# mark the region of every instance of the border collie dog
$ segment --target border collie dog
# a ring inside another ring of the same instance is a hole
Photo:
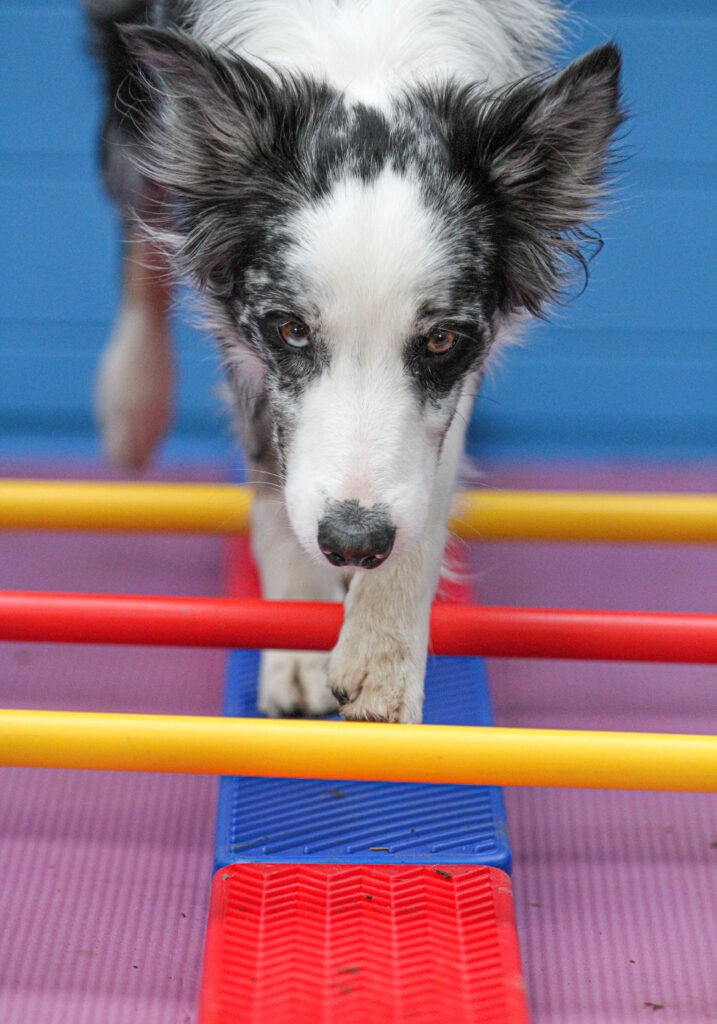
[[[120,464],[139,466],[147,461],[171,414],[172,366],[167,315],[173,275],[195,286],[217,340],[254,486],[253,544],[266,599],[344,600],[345,622],[332,655],[271,651],[263,654],[259,707],[269,715],[326,714],[338,706],[347,719],[412,722],[421,720],[430,605],[437,585],[464,433],[487,361],[529,315],[538,316],[558,297],[572,267],[584,266],[594,235],[587,222],[600,198],[613,135],[621,121],[618,50],[608,43],[553,74],[549,61],[559,41],[561,14],[551,0],[85,0],[107,79],[109,103],[102,141],[105,182],[124,220],[123,298],[116,326],[102,359],[97,405],[109,454]]]

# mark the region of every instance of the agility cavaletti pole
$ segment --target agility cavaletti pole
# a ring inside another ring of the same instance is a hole
[[[343,606],[330,603],[264,601],[255,599],[54,594],[27,592],[0,592],[0,640],[222,647],[330,650],[336,643],[343,618]],[[431,650],[440,655],[529,657],[696,663],[717,663],[717,615],[588,610],[479,607],[464,605],[435,605],[431,617]]]
[[[288,720],[271,720],[13,710],[0,711],[0,761],[1,765],[306,778],[322,778],[443,783],[698,791],[717,792],[717,737],[699,736],[425,725],[421,726]]]
[[[717,542],[717,497],[701,494],[662,494],[536,491],[493,491],[487,490],[465,492],[457,497],[451,526],[456,534],[467,539],[533,539],[653,541],[695,543]],[[252,495],[251,489],[234,485],[122,483],[0,480],[0,528],[33,529],[207,532],[230,534],[247,531]]]

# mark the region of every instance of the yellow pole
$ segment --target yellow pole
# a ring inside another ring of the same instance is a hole
[[[458,495],[454,510],[454,527],[459,536],[469,539],[518,539],[717,543],[717,498],[711,495],[696,494],[526,491],[473,491]]]
[[[452,526],[457,535],[467,539],[542,539],[676,542],[717,543],[717,497],[700,494],[656,494],[593,492],[486,491],[465,492],[457,498]],[[27,529],[155,531],[239,533],[247,530],[252,494],[249,488],[227,485],[187,484],[105,483],[0,480],[0,528]]]
[[[271,720],[13,710],[0,711],[0,763],[4,765],[67,768],[447,783],[717,792],[717,736],[675,735],[443,726],[422,726],[283,720]]]
[[[242,533],[248,529],[252,493],[249,488],[230,485],[194,484],[0,480],[0,528],[64,530],[92,530]]]
[[[705,544],[717,542],[717,499],[711,495],[638,494],[599,492],[572,492],[568,490],[506,490],[502,492],[473,491],[457,498],[454,516],[459,536],[473,540],[479,539],[672,542]]]

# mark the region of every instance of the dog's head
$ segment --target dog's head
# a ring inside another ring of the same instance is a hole
[[[303,548],[315,558],[372,568],[411,550],[423,533],[432,501],[442,447],[462,396],[475,391],[488,354],[510,322],[527,313],[538,314],[558,295],[571,264],[584,264],[584,243],[591,237],[586,222],[600,193],[611,138],[619,122],[619,53],[609,44],[581,58],[556,77],[525,80],[496,95],[450,84],[407,91],[383,111],[351,103],[323,83],[268,72],[238,57],[214,53],[179,34],[134,29],[125,36],[154,88],[157,104],[142,159],[145,174],[160,185],[168,199],[174,257],[206,297],[231,381],[238,392],[260,394],[271,410],[274,437],[290,519]]]

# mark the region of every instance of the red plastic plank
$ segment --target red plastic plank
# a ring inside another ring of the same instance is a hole
[[[242,864],[220,869],[213,879],[199,1024],[479,1024],[526,1024],[529,1020],[524,991],[510,880],[500,869],[477,866],[381,866]]]

